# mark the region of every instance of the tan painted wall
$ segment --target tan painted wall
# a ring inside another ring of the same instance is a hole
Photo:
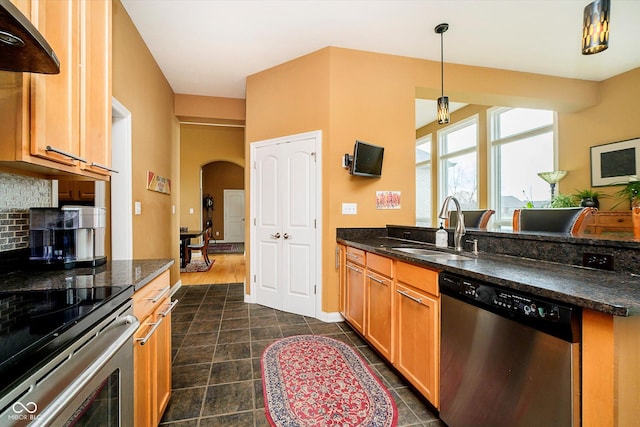
[[[217,240],[225,240],[224,229],[224,190],[244,190],[244,168],[236,164],[224,161],[218,161],[207,164],[203,168],[203,195],[211,195],[214,199],[214,209],[212,213],[213,225],[213,231],[212,236]],[[203,218],[207,217],[207,211],[203,208]]]
[[[216,119],[216,121],[205,120],[208,122],[231,122],[236,121],[240,123],[244,123],[246,112],[244,99],[216,97],[201,96],[181,94],[176,94],[175,101],[175,112],[178,117],[184,118],[188,121],[193,122],[198,121],[197,118],[210,119]]]
[[[437,62],[335,48],[327,48],[247,77],[247,113],[246,148],[255,141],[319,129],[323,131],[323,296],[323,311],[337,311],[338,276],[333,266],[333,252],[335,245],[335,231],[337,227],[380,226],[395,223],[412,225],[415,221],[415,185],[414,162],[415,136],[414,105],[416,97],[436,99],[440,92],[440,68]],[[573,112],[586,108],[598,108],[598,83],[592,82],[475,67],[447,64],[445,68],[448,95],[452,100],[485,105],[525,106]],[[350,177],[340,166],[340,156],[351,151],[356,138],[385,146],[383,176],[380,180]],[[375,190],[396,190],[402,192],[402,209],[391,211],[375,210],[374,201]],[[342,216],[340,208],[342,202],[358,202],[358,216]],[[244,175],[249,183],[248,169]]]
[[[179,125],[174,112],[174,95],[169,85],[119,0],[113,1],[113,96],[125,106],[132,114],[132,191],[133,201],[141,201],[142,213],[133,217],[133,255],[135,259],[156,258],[179,258],[178,215],[172,215],[172,205],[178,206],[180,200],[178,151],[179,141]],[[146,174],[148,170],[171,179],[173,184],[171,195],[146,190]],[[175,283],[179,278],[179,267],[177,262],[171,269],[171,283]]]
[[[248,77],[247,82],[247,121],[245,147],[249,163],[250,143],[277,137],[317,130],[323,131],[323,156],[330,145],[329,127],[330,69],[328,48],[280,65],[273,69]],[[323,181],[322,216],[328,218],[330,206],[330,185]],[[250,168],[245,168],[245,184],[246,212],[249,213],[250,177]],[[322,173],[325,178],[330,174],[329,162],[325,161],[322,166]],[[250,234],[249,226],[251,221],[246,221],[245,238],[248,243]],[[333,298],[337,304],[337,298],[323,290],[323,300]],[[250,260],[250,245],[245,244],[246,259]],[[325,230],[323,237],[325,241],[330,233]],[[247,292],[250,292],[250,281],[247,279]],[[247,278],[252,277],[247,267]],[[335,231],[331,239],[335,240]]]
[[[599,93],[599,104],[575,113],[559,114],[559,168],[570,172],[557,186],[562,193],[570,194],[578,190],[590,188],[590,147],[640,137],[640,112],[638,107],[640,98],[640,67],[602,82],[598,85]],[[620,201],[612,197],[600,200],[600,210],[609,210]],[[595,188],[612,196],[621,187],[610,186]],[[615,210],[624,210],[629,206],[621,203]]]
[[[180,124],[180,149],[179,153],[180,165],[180,177],[181,201],[179,206],[181,222],[180,226],[184,226],[194,229],[201,229],[206,216],[202,210],[202,203],[200,189],[200,172],[202,167],[212,162],[225,161],[230,162],[244,168],[245,166],[244,127],[232,127]],[[190,208],[194,209],[194,214],[189,213]],[[217,199],[215,205],[220,205]]]

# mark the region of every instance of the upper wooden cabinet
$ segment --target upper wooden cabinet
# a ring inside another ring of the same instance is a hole
[[[75,174],[105,180],[110,177],[111,151],[111,0],[43,1],[34,0],[28,1],[18,0],[17,5],[31,20],[51,45],[60,60],[60,73],[55,75],[16,73],[12,75],[2,72],[1,79],[0,113],[8,120],[0,133],[0,159],[6,167],[25,169],[45,175]]]

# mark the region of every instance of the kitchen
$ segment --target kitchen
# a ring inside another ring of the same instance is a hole
[[[285,65],[249,78],[249,93],[260,92],[271,84],[280,85],[284,79],[293,83],[274,98],[258,96],[247,99],[247,120],[255,124],[246,129],[246,153],[250,141],[312,129],[333,129],[326,147],[338,157],[351,149],[354,134],[369,133],[373,141],[415,140],[412,120],[416,85],[439,92],[439,68],[437,63],[420,63],[415,66],[422,73],[433,77],[417,85],[412,80],[397,84],[402,90],[390,86],[388,75],[406,76],[406,63],[398,58],[333,48],[328,48],[294,62],[300,71],[293,71]],[[132,116],[142,118],[133,122],[133,140],[145,142],[133,145],[134,182],[144,182],[146,170],[154,170],[169,176],[175,182],[179,182],[180,125],[175,115],[187,115],[177,111],[179,95],[174,94],[147,49],[121,4],[113,2],[113,95],[132,111]],[[350,180],[337,162],[330,159],[327,163],[327,186],[332,192],[323,196],[325,203],[358,202],[360,215],[351,218],[330,211],[325,217],[323,256],[323,276],[326,280],[323,290],[323,311],[336,313],[338,306],[338,277],[332,266],[336,228],[357,226],[363,223],[373,227],[383,226],[389,223],[412,224],[415,207],[410,199],[405,199],[401,210],[378,214],[368,201],[374,189],[360,182]],[[570,125],[562,128],[568,140],[583,141],[585,153],[590,145],[637,136],[637,126],[632,118],[616,117],[621,105],[632,105],[637,96],[637,71],[604,83],[601,102],[580,113],[566,114]],[[181,224],[178,215],[171,214],[173,206],[182,206],[179,184],[169,196],[160,197],[139,186],[134,188],[133,199],[142,202],[142,215],[133,217],[133,255],[135,259],[150,258],[178,258],[178,238],[175,232]],[[594,85],[549,78],[549,83],[523,93],[520,82],[531,82],[523,76],[505,72],[496,80],[510,82],[508,88],[489,81],[483,90],[498,92],[508,91],[541,102],[543,97],[550,94],[566,103],[594,96]],[[315,111],[312,107],[287,109],[285,99],[297,100],[295,104],[305,106],[310,99],[326,99],[323,89],[330,85],[344,91],[324,105],[325,111],[359,111],[368,118],[366,132],[358,119],[347,114],[330,122],[305,111]],[[565,155],[561,144],[561,167],[578,171],[565,179],[567,188],[579,187],[588,180],[587,155],[573,156],[576,147],[567,147]],[[347,74],[351,66],[367,70],[372,76],[331,80],[313,70],[314,65],[325,66],[330,60],[335,61],[336,71]],[[413,185],[400,170],[387,169],[381,185],[410,195],[414,190]],[[389,150],[391,158],[413,158],[413,147],[398,147]],[[304,81],[310,79],[323,83],[313,88],[297,82],[300,77]],[[452,91],[464,89],[463,84],[452,79],[447,84]],[[280,114],[257,114],[258,111],[273,111],[273,104],[281,105]],[[172,284],[179,280],[177,265],[170,267]],[[397,111],[379,109],[380,104],[398,106]],[[223,119],[236,119],[238,114],[222,112]],[[614,129],[601,127],[601,122],[616,122]],[[218,99],[214,103],[219,106],[234,102],[227,99]],[[379,87],[380,94],[369,93],[366,87]],[[384,123],[397,123],[403,126],[391,128]],[[379,68],[387,68],[386,72],[375,75]]]

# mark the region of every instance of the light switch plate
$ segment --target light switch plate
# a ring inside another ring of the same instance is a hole
[[[134,206],[134,211],[135,215],[141,215],[141,202],[139,201],[135,201]]]
[[[342,214],[345,215],[356,215],[357,213],[357,203],[342,203]]]

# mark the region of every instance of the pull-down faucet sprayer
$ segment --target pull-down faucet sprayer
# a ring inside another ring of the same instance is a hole
[[[464,224],[464,216],[461,209],[460,205],[457,199],[453,196],[448,196],[445,200],[439,214],[439,218],[444,219],[448,219],[448,206],[451,200],[455,203],[456,209],[457,219],[457,223],[454,232],[454,244],[455,250],[459,252],[463,250],[462,243],[462,239],[466,232]]]

